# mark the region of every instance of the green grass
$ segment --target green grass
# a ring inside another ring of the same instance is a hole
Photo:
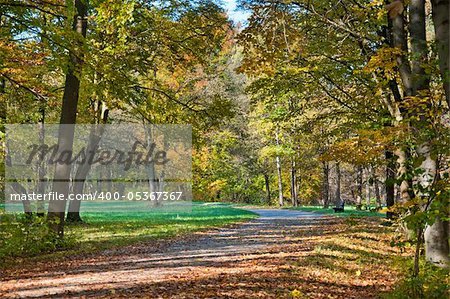
[[[85,224],[68,225],[67,230],[67,234],[79,236],[80,240],[80,246],[84,249],[99,249],[108,248],[112,246],[122,246],[141,241],[172,237],[180,234],[192,232],[225,225],[250,219],[255,218],[255,214],[251,212],[234,208],[229,205],[225,204],[193,203],[191,212],[167,213],[150,212],[102,213],[87,212],[81,214]]]
[[[290,209],[303,211],[312,212],[320,214],[331,214],[335,216],[343,217],[356,216],[381,217],[386,217],[386,214],[384,213],[361,210],[355,210],[357,209],[353,206],[345,206],[344,211],[345,212],[335,213],[332,207],[325,209],[321,206],[302,206],[304,207],[300,207],[290,208]]]
[[[70,247],[63,250],[40,254],[31,258],[25,258],[25,260],[44,260],[80,253],[91,253],[101,250],[133,244],[145,241],[167,238],[222,226],[252,219],[258,217],[254,213],[240,209],[234,208],[230,204],[192,202],[192,209],[173,213],[168,213],[153,211],[144,212],[136,211],[116,212],[81,212],[84,223],[80,224],[67,224],[65,230],[66,239],[73,243]],[[11,262],[21,258],[20,254],[11,257]]]

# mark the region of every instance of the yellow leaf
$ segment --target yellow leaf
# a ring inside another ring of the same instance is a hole
[[[304,294],[300,291],[296,289],[292,291],[291,290],[291,294],[292,298],[297,299],[304,298]]]

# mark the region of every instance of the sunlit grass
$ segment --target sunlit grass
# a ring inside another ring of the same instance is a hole
[[[332,214],[336,216],[345,217],[351,216],[380,217],[386,217],[386,214],[384,213],[372,211],[362,210],[358,210],[353,206],[345,206],[344,211],[344,212],[335,213],[332,207],[325,209],[321,206],[304,206],[300,207],[290,208],[291,209],[304,211],[317,213],[322,214]]]
[[[122,246],[142,241],[171,237],[179,235],[247,220],[257,217],[254,213],[245,210],[237,209],[225,204],[215,204],[193,203],[191,211],[175,213],[141,212],[136,211],[119,213],[86,212],[81,214],[84,223],[80,224],[72,224],[67,226],[66,230],[67,236],[73,236],[78,240],[77,251],[89,251],[109,248],[117,246]]]

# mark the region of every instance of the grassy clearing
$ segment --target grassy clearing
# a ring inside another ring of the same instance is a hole
[[[320,214],[331,214],[335,216],[344,217],[352,216],[379,217],[386,217],[386,214],[381,212],[377,212],[364,210],[358,210],[353,206],[346,206],[344,210],[344,212],[336,213],[334,211],[332,207],[327,209],[325,209],[321,206],[302,206],[304,207],[300,207],[290,208],[290,209],[303,211],[312,212]]]
[[[185,233],[226,225],[232,223],[248,220],[256,217],[255,213],[239,209],[234,208],[226,204],[193,203],[192,212],[168,213],[135,212],[117,213],[95,213],[91,212],[82,214],[85,224],[77,225],[68,225],[67,230],[68,234],[76,235],[80,236],[80,247],[87,250],[108,248],[112,246],[122,246],[145,240],[165,238],[171,237]]]

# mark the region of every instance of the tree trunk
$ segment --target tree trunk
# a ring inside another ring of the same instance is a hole
[[[397,149],[395,155],[396,153],[397,159],[397,177],[400,178],[406,175],[408,170],[407,169],[407,155],[406,151],[402,149]],[[408,201],[412,198],[411,193],[411,187],[409,181],[405,179],[402,179],[400,185],[399,184],[400,202],[404,203]]]
[[[432,263],[437,266],[442,267],[450,267],[449,248],[449,239],[450,235],[449,233],[450,229],[448,221],[443,221],[437,218],[434,223],[430,226],[426,227],[424,235],[425,239],[425,246],[426,260]]]
[[[324,161],[322,162],[323,178],[323,187],[322,198],[323,208],[328,208],[329,206],[329,189],[330,191],[329,184],[329,163]]]
[[[47,186],[46,172],[47,170],[47,163],[44,162],[44,157],[42,151],[39,160],[37,167],[38,167],[38,177],[37,194],[44,194],[46,190]],[[47,102],[41,98],[39,106],[39,112],[40,116],[39,121],[39,141],[41,147],[45,144],[45,126],[46,106]],[[39,217],[45,217],[45,202],[39,199],[36,203],[36,215]],[[47,23],[47,19],[44,13],[42,22],[46,28]],[[43,36],[41,36],[40,42],[42,43],[46,42]],[[47,35],[45,28],[43,34]]]
[[[38,172],[38,179],[37,194],[44,194],[46,189],[47,184],[46,177],[46,164],[44,161],[43,152],[41,152],[41,156],[39,157]],[[41,103],[40,111],[41,115],[39,122],[39,141],[41,146],[43,146],[45,142],[45,108],[44,103]],[[43,201],[39,200],[37,203],[37,216],[42,217],[45,215],[45,206]]]
[[[407,59],[406,55],[408,52],[408,45],[407,36],[405,30],[405,17],[404,12],[395,17],[392,21],[392,30],[393,46],[402,50],[403,54],[397,56],[397,63],[399,70],[400,76],[402,81],[403,91],[404,95],[411,96],[413,92],[411,74],[411,68]]]
[[[376,205],[377,209],[380,209],[382,206],[382,201],[380,193],[379,182],[378,184],[378,179],[375,175],[374,180],[374,187],[375,191]]]
[[[340,207],[342,206],[341,191],[341,175],[340,164],[341,163],[337,162],[335,168],[336,166],[336,182],[335,201],[335,205],[336,207]]]
[[[282,174],[281,164],[281,160],[278,154],[277,153],[276,160],[277,171],[278,181],[278,188],[279,194],[278,198],[279,202],[279,205],[282,206],[284,205],[283,193]],[[280,142],[279,144],[278,128],[275,133],[276,141],[276,145],[279,146]]]
[[[6,122],[6,104],[3,100],[0,103],[0,118],[1,124],[5,124]],[[0,192],[0,196],[5,197],[5,170],[3,170],[1,174],[1,176],[3,179],[3,181],[0,180],[1,187]],[[0,95],[4,94],[5,92],[6,79],[2,77],[1,79],[0,77]],[[5,147],[5,144],[3,140],[0,144],[0,150],[4,151]],[[4,126],[0,126],[1,132],[5,134],[5,128]],[[2,17],[0,13],[0,26],[3,26]]]
[[[376,206],[377,208],[381,208],[382,205],[380,192],[378,180],[376,173],[376,169],[373,165],[371,168],[373,184],[374,184],[374,188],[376,201]]]
[[[266,201],[268,205],[269,203],[269,206],[271,202],[270,185],[269,175],[265,173],[264,176],[265,183],[266,195]]]
[[[370,175],[370,171],[368,170],[366,170],[366,175],[367,173],[366,179],[367,177],[366,186],[366,210],[369,210],[371,206],[371,187],[370,179],[368,178],[372,177]]]
[[[158,191],[160,192],[164,192],[165,184],[166,165],[167,164],[163,164],[161,167],[161,169],[159,177]],[[169,152],[167,140],[166,136],[163,136],[163,144],[164,152]]]
[[[449,108],[450,106],[450,28],[450,7],[449,0],[431,0],[432,6],[432,12],[437,48],[439,59],[439,64],[441,75],[443,81],[445,96]],[[443,267],[449,267],[450,263],[449,256],[449,240],[450,234],[449,221],[443,221],[437,217],[433,225],[426,227],[424,235],[425,237],[425,245],[426,259],[434,264]]]
[[[75,195],[79,194],[83,194],[85,184],[87,176],[90,171],[92,166],[88,158],[86,158],[83,164],[80,164],[75,175],[75,179],[73,191]],[[90,133],[88,144],[85,152],[87,157],[89,157],[89,153],[95,153],[99,147],[100,141],[104,131],[104,125],[100,125],[92,126]],[[81,218],[80,213],[81,200],[73,200],[69,202],[69,207],[67,217],[67,222],[82,222]],[[106,121],[106,118],[103,120]]]
[[[294,207],[298,206],[297,195],[297,191],[296,166],[295,161],[296,160],[292,159],[291,166],[291,194],[292,204]]]
[[[410,0],[409,17],[409,26],[411,50],[412,80],[412,89],[413,95],[418,95],[420,91],[429,90],[429,75],[425,72],[425,67],[428,63],[428,52],[426,36],[425,0]]]
[[[356,208],[357,210],[361,210],[362,204],[362,192],[363,184],[363,167],[360,165],[358,165],[357,170],[357,189],[356,204]]]
[[[437,45],[437,50],[439,58],[439,65],[442,79],[444,83],[444,87],[447,103],[450,108],[450,41],[450,34],[449,30],[450,25],[449,20],[450,9],[449,0],[431,0],[432,6],[432,13],[436,39]]]
[[[71,153],[73,149],[74,125],[76,123],[77,107],[79,97],[80,79],[83,61],[82,48],[83,46],[81,42],[77,42],[74,50],[70,51],[68,67],[66,74],[60,123],[61,124],[58,136],[58,153],[67,152]],[[50,228],[62,238],[64,235],[64,224],[66,200],[59,200],[57,201],[50,201],[48,209],[48,219]],[[55,168],[53,187],[53,191],[64,196],[67,199],[69,192],[70,177],[71,167],[70,163],[56,163]],[[86,37],[87,23],[87,12],[88,0],[74,0],[75,7],[75,11],[72,28],[80,37]]]
[[[393,159],[394,157],[393,153],[390,151],[386,151],[385,153],[385,157],[387,162],[386,171],[386,178],[385,182],[386,196],[386,205],[388,208],[392,207],[395,203],[395,164]],[[392,219],[394,215],[393,214],[393,213],[389,211],[385,214],[388,219]]]
[[[159,183],[156,176],[155,167],[154,163],[150,163],[145,167],[147,168],[149,193],[160,191],[158,189],[158,185]],[[147,141],[147,147],[150,147],[154,141],[153,136],[152,127],[147,127],[145,130]],[[157,200],[155,200],[151,202],[152,206],[157,207],[161,205],[162,203]],[[220,200],[220,189],[216,195],[218,200],[219,198]]]
[[[282,176],[281,164],[280,157],[278,156],[276,156],[277,171],[278,185],[278,195],[279,205],[282,206],[284,205],[283,193]]]
[[[434,223],[425,227],[424,237],[425,243],[425,250],[426,260],[440,267],[450,267],[449,250],[449,222],[436,218]],[[437,164],[431,155],[431,148],[427,145],[422,145],[417,151],[424,159],[420,167],[425,171],[417,177],[420,183],[422,192],[419,194],[424,198],[429,198],[430,195],[427,190],[431,188],[437,174]]]

